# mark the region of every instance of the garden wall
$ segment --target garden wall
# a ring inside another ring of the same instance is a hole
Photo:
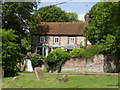
[[[109,55],[95,55],[92,61],[92,59],[83,60],[85,59],[77,58],[72,58],[69,60],[67,60],[62,68],[62,71],[73,71],[78,72],[76,71],[81,72],[118,72],[118,61],[115,56]]]

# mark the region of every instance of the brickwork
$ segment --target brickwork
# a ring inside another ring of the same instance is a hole
[[[82,75],[95,76],[119,76],[119,74],[117,73],[44,73],[44,75],[79,75],[84,76]],[[27,76],[34,75],[36,74],[30,73],[25,73],[23,74],[18,75],[21,76]]]
[[[79,58],[73,58],[75,59],[71,58],[70,60],[67,60],[67,63],[66,61],[63,67],[62,66],[62,71],[72,71],[87,72],[103,72],[101,73],[106,72],[117,72],[118,71],[118,67],[116,66],[118,66],[116,58],[113,56],[109,56],[99,55],[97,56],[98,55],[94,56],[93,60],[90,59],[86,60]],[[113,60],[110,60],[111,59]]]
[[[54,44],[54,37],[53,35],[52,44],[53,46]]]
[[[69,43],[69,39],[70,37],[68,35],[68,45]]]
[[[59,44],[61,47],[61,36],[59,36]]]

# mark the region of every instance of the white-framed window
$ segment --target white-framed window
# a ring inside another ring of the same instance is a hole
[[[70,37],[70,44],[74,44],[75,42],[75,37]]]
[[[40,42],[45,42],[45,37],[43,36],[40,37]]]
[[[54,43],[59,43],[59,37],[54,37]]]

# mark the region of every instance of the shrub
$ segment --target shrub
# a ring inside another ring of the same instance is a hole
[[[45,62],[44,58],[45,60],[44,56],[39,55],[41,54],[32,53],[28,53],[27,55],[31,61],[33,69],[36,67],[39,67],[37,66],[41,67],[41,65],[45,63]]]
[[[103,54],[105,47],[101,45],[97,44],[93,45],[89,47],[88,46],[82,54],[82,58],[86,59],[91,58],[89,59],[93,59],[94,56],[99,54]]]
[[[70,52],[70,56],[73,58],[82,57],[82,53],[84,52],[84,49],[80,48],[75,48]]]
[[[70,56],[68,52],[63,49],[57,48],[58,49],[54,49],[46,58],[46,62],[49,67],[48,69],[50,69],[47,71],[51,70],[53,72],[57,70],[58,73],[61,72],[62,65],[63,65],[66,60],[70,58]]]

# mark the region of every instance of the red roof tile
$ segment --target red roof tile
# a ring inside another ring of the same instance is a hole
[[[39,24],[38,28],[37,26],[38,34],[43,35],[45,34],[50,35],[83,35],[83,28],[85,27],[86,23],[87,22],[42,22],[42,25]]]

